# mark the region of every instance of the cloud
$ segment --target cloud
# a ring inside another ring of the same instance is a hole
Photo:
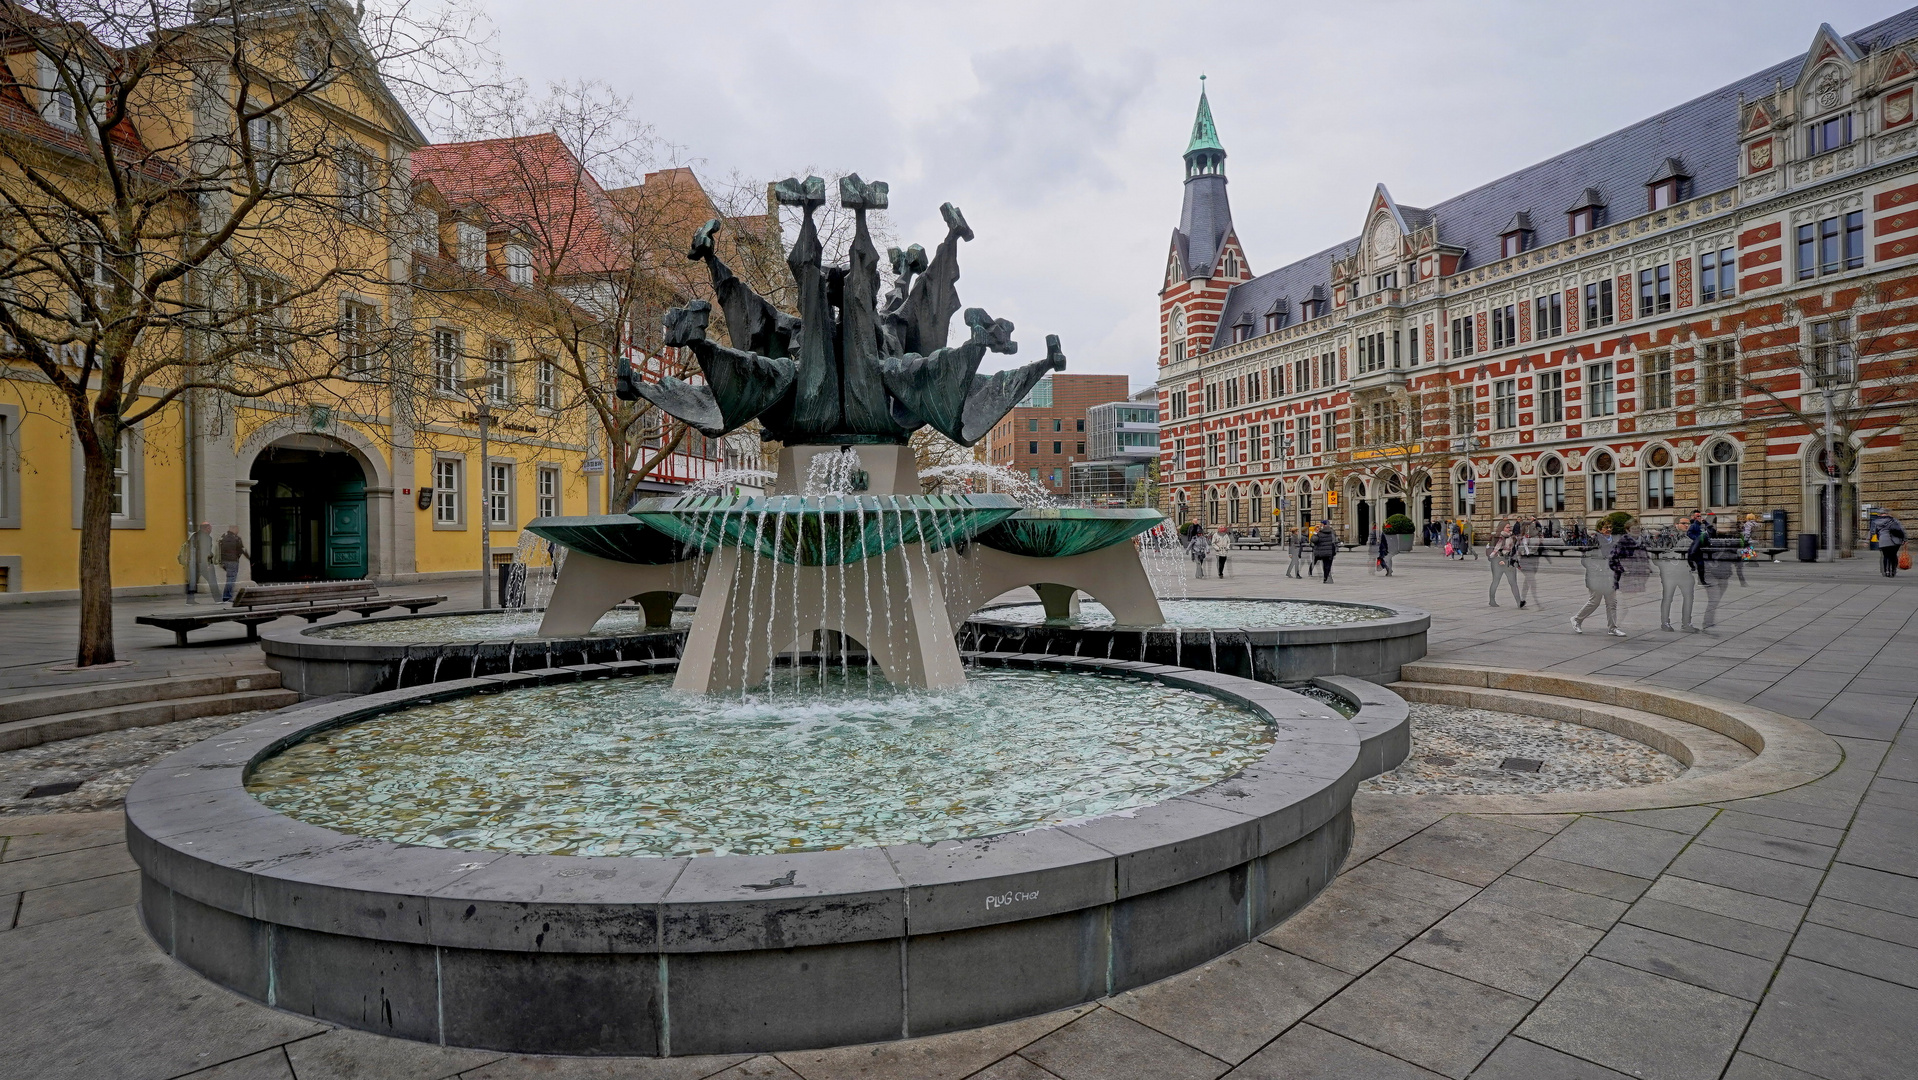
[[[926,174],[968,182],[971,188],[1027,203],[1046,202],[1075,195],[1084,188],[1107,193],[1123,185],[1113,160],[1121,145],[1127,120],[1151,73],[1151,58],[1135,54],[1102,69],[1089,68],[1076,46],[1062,44],[1010,47],[972,55],[971,68],[978,85],[976,92],[947,106],[917,128],[916,137]]]

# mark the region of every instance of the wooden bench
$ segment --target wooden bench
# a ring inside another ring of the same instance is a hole
[[[446,600],[446,596],[383,597],[373,583],[362,580],[320,582],[248,586],[237,591],[230,608],[208,611],[176,612],[136,617],[135,623],[157,626],[174,632],[177,646],[186,646],[188,632],[223,622],[238,623],[246,627],[246,640],[258,640],[258,625],[288,616],[300,616],[309,623],[348,610],[365,617],[390,608],[405,608],[411,613]]]

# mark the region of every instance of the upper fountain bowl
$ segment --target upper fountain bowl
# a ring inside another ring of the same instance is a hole
[[[571,517],[547,517],[535,519],[526,526],[527,530],[542,538],[570,549],[615,562],[645,565],[665,565],[683,561],[697,554],[676,537],[624,514]]]
[[[1060,558],[1099,550],[1127,540],[1155,526],[1165,519],[1157,510],[1141,509],[1039,508],[1024,510],[1001,521],[978,535],[978,543],[1016,555],[1043,558]]]
[[[920,544],[935,552],[981,532],[1020,512],[1020,504],[1005,495],[825,495],[814,496],[684,497],[640,500],[632,512],[633,518],[694,548],[708,552],[720,547],[746,548],[777,562],[810,566],[847,565],[906,544]]]

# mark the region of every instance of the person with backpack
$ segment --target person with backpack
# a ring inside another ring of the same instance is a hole
[[[1487,549],[1486,556],[1492,574],[1488,606],[1498,607],[1497,590],[1502,579],[1508,581],[1515,601],[1521,609],[1526,605],[1520,589],[1518,557],[1519,541],[1513,523],[1507,522],[1500,530]]]
[[[1328,520],[1322,522],[1312,538],[1312,549],[1314,560],[1323,566],[1322,583],[1331,583],[1332,563],[1338,552],[1338,540]]]

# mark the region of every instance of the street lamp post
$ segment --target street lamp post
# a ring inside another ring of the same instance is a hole
[[[490,608],[492,603],[492,571],[490,545],[490,474],[488,470],[490,415],[490,398],[495,381],[490,375],[462,380],[459,384],[462,389],[479,391],[477,402],[477,416],[480,434],[478,485],[480,495],[481,583],[481,609]]]

